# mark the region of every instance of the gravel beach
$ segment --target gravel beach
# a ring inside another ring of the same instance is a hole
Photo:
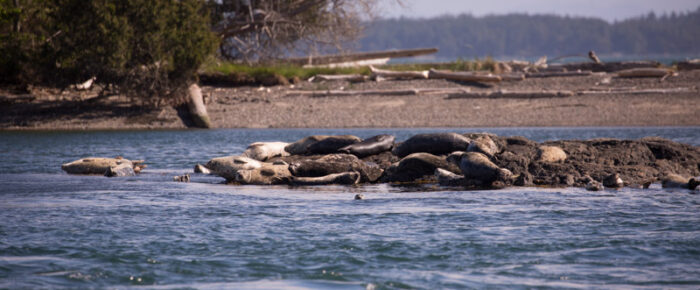
[[[304,82],[287,86],[257,87],[236,87],[202,86],[212,124],[217,128],[328,128],[373,127],[528,127],[553,126],[700,126],[700,114],[697,103],[700,99],[700,70],[686,71],[662,81],[655,78],[621,79],[612,74],[595,74],[590,76],[541,78],[534,78],[521,81],[506,81],[487,87],[442,80],[417,80],[350,83],[342,81],[315,83]],[[13,130],[70,129],[177,129],[186,127],[175,108],[147,110],[130,106],[127,100],[119,96],[96,99],[97,90],[83,92],[34,89],[26,95],[0,89],[0,128]],[[422,89],[462,89],[470,92],[523,91],[592,91],[668,89],[682,88],[685,92],[632,94],[628,93],[578,94],[568,97],[542,98],[451,98],[445,93],[406,95],[389,95],[325,96],[324,92],[331,90],[360,91],[375,90]],[[312,91],[320,93],[313,96],[294,94],[299,91]]]

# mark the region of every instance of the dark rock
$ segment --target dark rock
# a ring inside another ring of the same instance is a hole
[[[559,176],[560,184],[562,184],[568,186],[572,186],[575,184],[575,180],[573,175],[569,174],[564,174],[566,175],[561,175]]]
[[[522,172],[516,179],[514,183],[514,185],[519,186],[530,186],[534,185],[532,176],[529,172],[525,171],[526,172]]]
[[[605,187],[612,188],[620,188],[624,187],[624,181],[623,181],[618,173],[614,173],[614,174],[609,175],[603,179],[603,184]]]
[[[133,166],[130,162],[128,163],[123,163],[116,166],[112,166],[106,171],[104,175],[108,177],[118,177],[135,176],[136,174],[133,168]]]
[[[356,200],[361,200],[365,199],[365,196],[362,194],[356,194],[354,198]]]

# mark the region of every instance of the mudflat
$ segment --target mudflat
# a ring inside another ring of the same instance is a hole
[[[353,83],[338,81],[315,83],[303,82],[287,86],[257,87],[240,87],[202,86],[207,109],[214,126],[218,128],[332,128],[373,127],[502,127],[539,126],[700,126],[700,115],[698,103],[700,99],[700,70],[682,72],[663,81],[657,78],[642,78],[626,79],[603,73],[586,76],[542,78],[531,78],[520,81],[504,81],[490,87],[442,80],[401,80]],[[152,109],[135,106],[123,96],[97,97],[98,89],[83,92],[41,88],[32,88],[24,92],[0,89],[0,128],[13,130],[60,129],[174,129],[187,127],[180,117],[183,112],[171,107]],[[446,91],[462,90],[470,93],[564,91],[574,92],[572,96],[531,98],[485,97],[456,98]],[[365,92],[374,90],[376,94],[340,95],[328,94],[327,91]],[[419,90],[419,93],[401,95],[381,93],[393,90]],[[445,93],[433,91],[422,89],[445,89]],[[299,94],[310,91],[314,94]]]

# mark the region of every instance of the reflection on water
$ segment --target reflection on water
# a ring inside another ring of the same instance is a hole
[[[362,137],[388,132],[403,140],[416,133],[435,131],[487,131],[503,135],[521,135],[537,140],[606,137],[637,138],[653,134],[696,145],[700,144],[698,128],[507,129],[295,130],[135,131],[113,132],[0,132],[0,210],[0,288],[77,288],[145,286],[149,288],[234,288],[238,289],[321,288],[435,288],[534,287],[637,288],[696,287],[700,285],[700,196],[687,190],[665,190],[656,185],[648,190],[630,189],[590,192],[580,189],[512,188],[496,191],[461,191],[428,185],[414,186],[375,185],[306,187],[272,186],[229,186],[218,177],[193,174],[191,183],[172,182],[172,176],[191,171],[193,165],[217,156],[241,153],[248,143],[263,140],[292,141],[311,134],[355,134]],[[60,164],[82,157],[103,155],[146,159],[149,167],[141,176],[109,179],[99,176],[70,176],[60,172]],[[366,200],[352,200],[356,193],[365,194]]]

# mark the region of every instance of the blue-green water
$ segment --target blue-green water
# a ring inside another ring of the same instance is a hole
[[[435,187],[394,187],[386,185],[307,187],[227,186],[218,177],[194,175],[191,183],[173,183],[172,176],[191,171],[192,166],[217,156],[241,153],[247,144],[256,141],[292,141],[311,134],[354,134],[364,138],[380,133],[393,133],[401,141],[416,133],[438,131],[475,132],[487,131],[502,135],[521,135],[535,140],[582,139],[601,137],[636,138],[653,135],[700,146],[700,128],[685,128],[532,128],[484,129],[223,130],[203,131],[26,132],[0,132],[0,215],[0,288],[120,288],[128,286],[257,289],[302,288],[479,288],[488,287],[657,288],[700,288],[700,195],[684,190],[665,190],[656,185],[650,190],[624,189],[617,191],[589,192],[579,189],[512,188],[498,191],[443,191]],[[146,159],[149,167],[141,176],[111,179],[98,176],[69,176],[60,171],[60,164],[85,156],[120,156],[132,159]],[[355,193],[363,193],[367,200],[353,201]]]

